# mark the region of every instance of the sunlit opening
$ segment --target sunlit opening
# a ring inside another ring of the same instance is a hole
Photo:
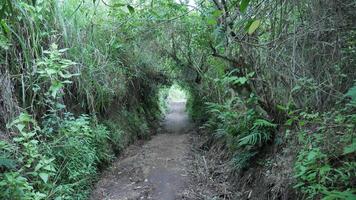
[[[176,0],[174,1],[181,4],[185,4],[188,8],[190,10],[192,10],[196,8],[197,6],[195,0]]]
[[[168,92],[168,101],[175,102],[186,102],[187,100],[187,95],[186,91],[179,86],[180,85],[175,84],[171,86]]]

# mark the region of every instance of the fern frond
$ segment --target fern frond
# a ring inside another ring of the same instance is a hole
[[[253,151],[251,152],[249,151],[245,152],[242,152],[238,154],[235,155],[232,160],[233,163],[237,169],[242,169],[247,168],[250,164],[251,163],[250,160],[259,152]]]
[[[11,159],[5,158],[0,157],[0,167],[5,167],[3,168],[11,169],[15,168],[16,164],[15,165],[15,160]]]
[[[268,133],[264,132],[261,132],[255,131],[253,132],[252,132],[248,135],[244,137],[239,140],[239,144],[240,146],[251,145],[261,144],[266,142],[270,139],[270,135]]]
[[[271,128],[275,128],[277,125],[270,122],[264,119],[256,119],[253,125],[252,129],[256,128],[257,127],[262,127]]]
[[[217,129],[214,133],[213,135],[217,138],[223,138],[227,133],[225,129],[219,128],[221,129]]]

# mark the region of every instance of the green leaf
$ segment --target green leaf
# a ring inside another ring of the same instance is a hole
[[[250,0],[242,0],[240,6],[240,10],[241,12],[245,12],[250,2]]]
[[[23,130],[25,127],[25,125],[23,124],[18,124],[14,126],[21,132],[23,132]]]
[[[135,10],[131,5],[127,5],[127,8],[132,15],[135,11]]]
[[[64,86],[63,83],[62,83],[58,81],[57,81],[55,82],[54,82],[51,86],[49,90],[51,94],[51,95],[54,99],[56,97],[59,90]]]
[[[291,118],[287,120],[284,124],[284,125],[289,126],[291,126],[295,120],[294,118]]]
[[[39,173],[40,178],[42,179],[44,183],[47,183],[49,176],[49,174],[47,173]]]
[[[5,21],[6,20],[2,20],[1,19],[0,24],[5,34],[9,34],[10,33],[10,29]]]
[[[46,72],[48,76],[50,76],[57,73],[57,70],[49,68],[48,68],[44,70],[46,71],[44,72]]]
[[[260,25],[261,20],[260,22],[260,20],[256,20],[252,22],[248,30],[248,34],[250,35],[253,34]]]
[[[356,199],[356,195],[354,194],[355,190],[351,190],[349,189],[345,191],[322,191],[322,194],[323,192],[326,196],[321,200],[332,200],[339,199],[348,200],[352,200]]]
[[[246,75],[249,79],[250,78],[253,77],[255,74],[255,72],[251,72]]]
[[[353,86],[353,87],[349,89],[347,93],[344,95],[351,98],[353,102],[356,102],[356,86]]]
[[[54,167],[50,165],[46,165],[46,166],[42,168],[48,171],[56,172],[55,168]]]
[[[112,7],[122,7],[127,5],[125,4],[119,3],[115,3],[115,5],[114,3]]]
[[[215,18],[208,18],[207,23],[209,25],[216,25],[217,23]]]
[[[220,10],[216,10],[212,12],[212,16],[215,18],[217,18],[224,12]]]
[[[245,77],[239,77],[234,80],[234,84],[238,84],[243,85],[249,80]]]
[[[270,135],[268,133],[264,132],[250,132],[248,135],[240,139],[239,140],[239,146],[250,145],[254,145],[263,143],[267,142],[270,138]]]
[[[343,152],[344,156],[346,154],[348,154],[356,152],[356,142],[354,141],[353,140],[352,144],[349,145],[344,147]]]
[[[12,140],[15,142],[21,142],[25,140],[23,137],[16,137]]]
[[[10,44],[9,41],[5,36],[1,35],[0,36],[0,48],[6,50],[8,50],[10,48]]]
[[[21,113],[17,118],[10,123],[11,124],[6,125],[7,128],[10,128],[17,124],[22,123],[26,124],[29,123],[35,123],[35,122],[31,116],[29,114],[25,113]]]
[[[291,93],[293,93],[301,90],[303,88],[299,85],[296,85],[296,86],[292,88]]]
[[[256,119],[253,125],[253,128],[260,127],[268,127],[273,128],[277,127],[277,125],[270,122],[264,119]]]

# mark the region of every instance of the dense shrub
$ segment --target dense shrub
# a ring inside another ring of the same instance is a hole
[[[298,181],[295,187],[301,190],[308,199],[322,198],[325,199],[352,199],[356,198],[354,181],[356,170],[356,163],[353,157],[356,151],[356,145],[355,134],[356,128],[355,102],[347,100],[345,101],[350,103],[338,105],[345,107],[320,114],[318,113],[300,113],[298,119],[299,127],[300,125],[299,141],[301,145],[301,150],[299,151],[295,165],[295,177]],[[313,129],[307,128],[314,125]]]

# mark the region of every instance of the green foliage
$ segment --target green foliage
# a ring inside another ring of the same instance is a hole
[[[31,186],[26,178],[22,176],[17,172],[12,172],[4,174],[1,178],[3,179],[0,182],[1,189],[1,193],[0,197],[3,199],[12,199],[17,200],[24,199],[28,200],[33,199],[41,199],[45,196],[44,195],[40,193],[35,193],[33,190],[33,186]]]
[[[270,140],[270,135],[268,133],[264,132],[253,131],[246,136],[240,139],[239,140],[239,146],[252,145],[263,144]]]
[[[354,87],[351,87],[345,95],[347,97],[351,98],[351,99],[350,103],[354,106],[356,106],[356,86],[352,86]]]
[[[95,166],[98,160],[96,146],[99,145],[94,143],[94,137],[101,136],[95,134],[89,125],[89,120],[85,115],[78,118],[75,118],[71,116],[67,116],[62,123],[58,131],[58,136],[52,139],[61,138],[56,140],[55,139],[56,144],[64,144],[52,150],[51,155],[55,155],[57,164],[63,166],[60,170],[60,179],[64,185],[69,184],[72,189],[68,192],[62,190],[64,196],[70,196],[77,199],[81,199],[86,198],[85,190],[87,191],[90,184],[96,172],[96,168]],[[84,191],[81,193],[76,194],[75,191]]]
[[[241,12],[245,12],[250,2],[250,0],[242,0],[240,4],[240,10]]]
[[[159,110],[161,111],[162,115],[165,115],[167,113],[168,109],[168,102],[169,88],[164,87],[160,89],[159,92],[158,97],[159,95]]]
[[[148,138],[154,121],[161,118],[166,108],[167,91],[160,89],[176,81],[186,92],[188,111],[194,120],[204,123],[204,127],[225,143],[232,156],[231,161],[237,169],[246,169],[267,145],[272,145],[275,131],[282,126],[301,131],[301,141],[295,166],[298,184],[297,188],[309,198],[342,199],[353,198],[353,186],[349,181],[354,167],[355,142],[353,138],[355,131],[355,74],[352,68],[355,64],[356,42],[354,26],[355,4],[349,0],[341,2],[327,0],[316,3],[307,1],[272,1],[266,2],[246,0],[206,1],[190,7],[176,1],[156,0],[151,2],[105,1],[85,1],[75,0],[51,1],[5,0],[0,4],[0,80],[4,72],[9,74],[10,85],[0,87],[0,121],[17,131],[7,142],[0,141],[0,189],[0,197],[7,199],[85,199],[97,171],[97,167],[109,162],[123,147],[137,138]],[[2,115],[17,113],[1,100],[13,103],[15,108],[20,108],[23,112],[18,118],[12,121]]]
[[[48,181],[49,179],[53,180],[55,176],[56,170],[54,164],[54,158],[41,153],[38,137],[41,130],[37,125],[30,115],[22,113],[19,117],[10,124],[9,127],[15,126],[19,132],[19,136],[13,138],[14,145],[3,145],[6,151],[11,153],[9,156],[16,159],[18,163],[18,167],[14,168],[8,168],[9,171],[1,174],[2,180],[0,183],[3,187],[0,190],[0,197],[3,199],[42,199],[50,193],[50,189],[54,187],[53,183]],[[21,149],[21,151],[12,151],[16,148]]]
[[[96,156],[98,164],[102,164],[100,163],[106,164],[110,163],[113,159],[113,151],[111,146],[109,142],[107,141],[110,141],[110,137],[112,133],[109,131],[107,127],[101,124],[97,124],[93,129],[93,133],[92,144],[93,144],[96,151]],[[122,135],[119,133],[114,133],[119,135],[115,137],[119,137]]]
[[[115,153],[113,154],[117,154],[122,151],[122,150],[129,142],[125,137],[126,135],[126,138],[128,134],[130,134],[128,130],[125,136],[125,130],[124,132],[123,128],[118,120],[107,120],[103,122],[108,129],[109,131],[109,136],[108,140],[112,150]]]
[[[351,144],[344,147],[343,152],[344,155],[351,154],[356,152],[356,138],[354,138],[353,137],[352,142]]]
[[[41,120],[37,121],[34,117],[26,113],[22,113],[6,127],[15,128],[19,135],[13,138],[13,143],[1,142],[0,160],[1,180],[0,199],[87,199],[92,184],[95,179],[99,168],[112,161],[114,154],[119,152],[128,142],[123,142],[123,131],[117,127],[111,127],[111,132],[104,125],[97,123],[96,116],[82,115],[76,117],[71,113],[66,113],[66,103],[64,99],[66,95],[66,89],[70,88],[80,75],[74,72],[75,63],[64,57],[68,49],[58,49],[57,45],[52,44],[49,50],[44,52],[43,58],[37,60],[32,74],[34,79],[32,90],[34,94],[31,107],[35,110],[47,109],[43,115],[36,113]],[[120,116],[126,121],[131,141],[137,137],[147,138],[149,134],[149,127],[147,115],[153,113],[157,114],[155,109],[147,111],[134,104],[137,110],[133,112],[123,111],[124,115]]]
[[[260,26],[261,20],[254,20],[251,24],[248,29],[248,34],[250,34],[250,35],[254,33],[259,26]]]
[[[36,63],[37,68],[37,72],[39,75],[39,83],[51,83],[48,89],[47,94],[48,95],[55,99],[59,95],[60,91],[64,88],[65,84],[73,83],[69,79],[78,74],[74,74],[69,71],[70,69],[75,63],[69,60],[63,58],[63,53],[67,50],[65,49],[58,50],[58,46],[56,44],[52,44],[49,50],[43,53],[48,55],[41,60]],[[35,89],[39,89],[41,88],[33,88]],[[36,85],[38,87],[42,86]],[[62,93],[63,97],[63,91]]]
[[[346,119],[344,116],[348,113],[346,109],[344,112],[339,112],[327,113],[327,115],[319,116],[302,113],[303,119],[307,118],[308,123],[318,120],[322,117],[324,121],[316,132],[309,133],[305,131],[301,131],[299,134],[299,139],[303,149],[298,153],[296,162],[295,163],[295,177],[298,181],[297,185],[294,186],[305,194],[307,199],[313,199],[317,198],[328,199],[352,199],[356,198],[355,191],[352,186],[356,167],[356,163],[352,158],[356,143],[355,144],[354,134],[348,134],[354,132],[355,126],[350,124],[355,123],[354,116]],[[331,135],[334,130],[327,127],[332,126],[334,122],[339,132],[341,130],[346,134],[339,136]],[[337,142],[338,146],[330,145],[329,143],[333,143]]]
[[[6,156],[6,160],[4,160],[5,173],[0,175],[3,179],[0,183],[3,186],[0,193],[2,199],[44,199],[49,197],[53,197],[65,199],[86,199],[91,185],[97,171],[97,167],[102,163],[107,163],[111,161],[113,155],[109,141],[109,132],[105,126],[101,125],[91,125],[91,119],[87,116],[75,117],[69,113],[61,120],[60,126],[49,134],[45,132],[49,127],[40,128],[32,117],[27,114],[22,114],[8,126],[16,126],[19,132],[19,136],[13,139],[14,143],[13,146],[3,141],[1,144],[2,148],[1,157]],[[16,157],[16,165],[11,161]],[[13,151],[18,148],[21,151]],[[48,117],[47,121],[52,119]]]
[[[255,100],[252,95],[249,99],[245,100],[235,97],[226,100],[225,104],[213,103],[208,103],[207,108],[210,115],[210,119],[203,127],[207,128],[215,132],[215,136],[226,141],[227,145],[234,155],[232,161],[237,169],[243,169],[248,167],[254,157],[258,154],[261,147],[271,140],[273,132],[277,125],[272,123],[265,119],[259,118],[263,116],[254,109],[247,109],[241,106],[248,105]]]

